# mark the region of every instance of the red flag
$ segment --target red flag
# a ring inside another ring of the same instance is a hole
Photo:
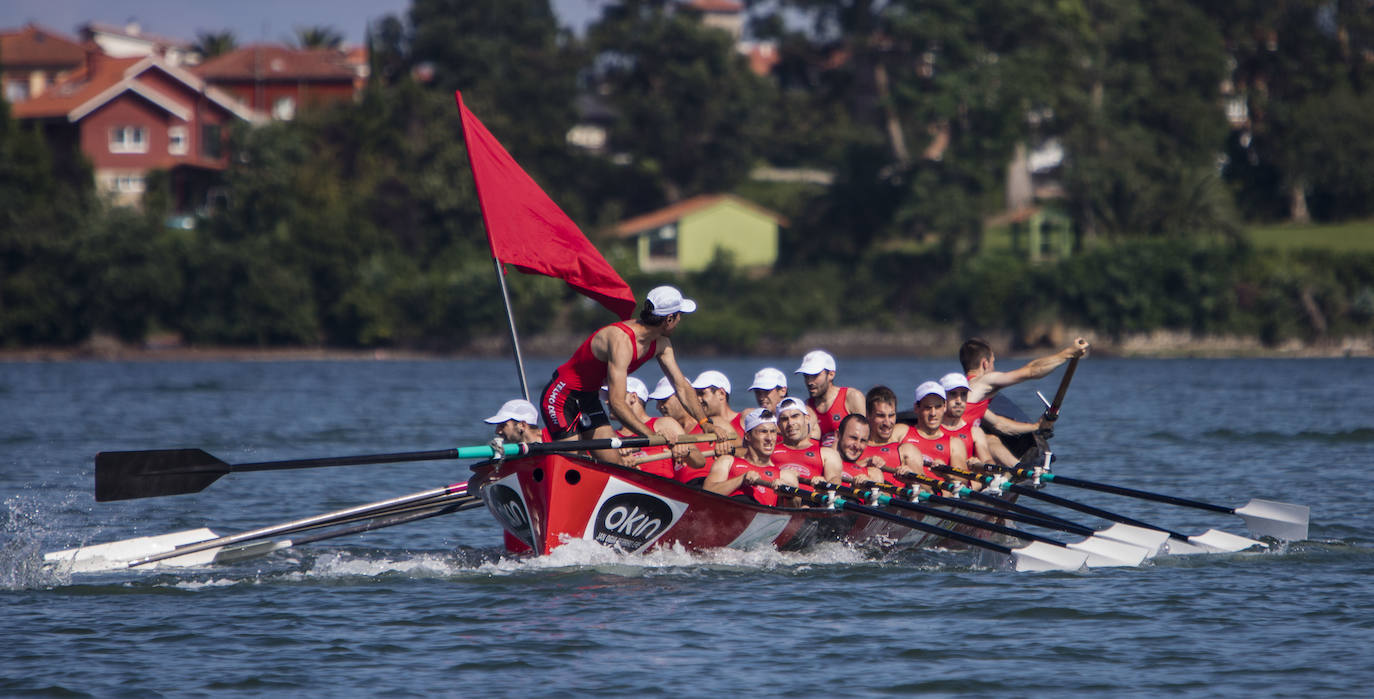
[[[630,318],[637,304],[631,289],[578,228],[518,164],[464,104],[460,92],[454,94],[460,111],[467,150],[492,254],[498,260],[515,266],[523,272],[541,274],[561,279],[581,293],[597,301],[624,319]]]

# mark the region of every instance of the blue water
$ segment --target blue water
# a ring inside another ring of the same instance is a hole
[[[989,567],[965,552],[895,552],[879,555],[832,545],[801,554],[726,551],[625,556],[590,547],[565,548],[545,560],[507,560],[494,521],[480,509],[214,568],[71,576],[45,572],[38,564],[42,551],[203,526],[229,533],[467,479],[467,464],[446,462],[231,474],[199,494],[98,504],[92,498],[93,455],[103,450],[199,447],[231,462],[435,449],[485,442],[491,435],[481,421],[517,388],[509,362],[5,363],[0,373],[0,695],[602,695],[839,694],[1366,696],[1374,678],[1374,564],[1367,483],[1374,443],[1374,360],[1112,360],[1083,361],[1069,392],[1054,442],[1061,474],[1173,492],[1232,506],[1260,497],[1313,505],[1311,540],[1240,554],[1158,559],[1138,568],[1043,574]],[[1191,533],[1214,527],[1245,534],[1239,518],[1052,486],[1051,491]],[[883,381],[906,397],[918,382],[956,368],[947,362],[840,358],[839,383],[864,388]],[[721,368],[741,388],[766,361],[691,361],[686,369]],[[1057,386],[1057,376],[1009,393],[1030,411]],[[529,376],[541,383],[552,364],[534,362]],[[790,371],[796,357],[771,362]]]

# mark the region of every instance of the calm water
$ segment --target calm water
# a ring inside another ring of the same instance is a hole
[[[1233,506],[1258,496],[1313,505],[1312,540],[1261,552],[1153,561],[1142,568],[1031,575],[976,566],[966,554],[901,552],[878,558],[837,546],[799,555],[765,552],[627,557],[583,547],[540,560],[505,560],[491,516],[478,509],[213,569],[53,577],[36,565],[42,551],[201,526],[232,532],[464,480],[468,465],[455,462],[231,474],[197,495],[97,504],[92,497],[92,455],[101,450],[201,447],[230,462],[433,449],[486,442],[490,434],[482,422],[516,387],[508,361],[0,364],[0,695],[292,694],[296,695],[847,694],[1103,695],[1363,695],[1374,682],[1374,558],[1367,483],[1374,443],[1374,360],[1135,361],[1092,359],[1080,365],[1055,438],[1059,473],[1175,492]],[[1240,519],[1051,486],[1055,492],[1189,532],[1218,527],[1244,534]],[[932,361],[846,361],[841,357],[839,383],[865,388],[883,381],[907,397],[917,382],[956,368]],[[720,367],[742,388],[763,360],[687,361],[688,372]],[[1034,389],[1018,388],[1010,395],[1033,410]],[[531,380],[541,385],[552,364],[531,364]],[[1058,375],[1034,387],[1052,395]],[[790,371],[796,357],[773,362]]]

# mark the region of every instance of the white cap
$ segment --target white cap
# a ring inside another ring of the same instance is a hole
[[[648,399],[653,400],[660,400],[667,399],[676,393],[675,388],[667,377],[663,377],[657,383],[653,391],[648,393]]]
[[[691,384],[694,389],[703,389],[711,387],[715,387],[720,388],[728,394],[732,392],[730,381],[722,372],[714,370],[708,370],[701,373]]]
[[[653,314],[659,316],[667,316],[677,312],[690,313],[696,310],[697,306],[696,302],[690,299],[684,298],[679,290],[671,286],[661,286],[653,289],[647,294],[646,298],[653,307]]]
[[[800,366],[794,373],[809,375],[814,375],[826,370],[831,371],[835,371],[836,367],[834,357],[827,352],[820,350],[813,350],[805,355]]]
[[[758,371],[755,375],[750,389],[769,390],[787,385],[787,380],[785,374],[776,368],[768,367]]]
[[[627,378],[627,394],[634,394],[638,396],[642,402],[648,401],[648,390],[643,381],[635,377],[631,376]],[[609,385],[602,385],[600,388],[602,398],[608,400],[609,390]]]
[[[946,393],[958,388],[967,389],[971,389],[965,374],[957,372],[952,372],[942,377],[938,382]]]
[[[780,401],[776,411],[779,416],[784,412],[788,410],[797,410],[806,413],[806,407],[803,401],[796,397],[788,397]]]
[[[765,424],[777,424],[777,417],[770,411],[760,409],[756,409],[746,412],[743,421],[743,426],[746,433],[751,431],[760,425]]]
[[[532,403],[523,399],[512,399],[503,404],[497,414],[485,419],[486,424],[500,424],[512,420],[517,420],[534,426],[538,425],[538,412]]]
[[[947,398],[945,391],[939,382],[935,381],[926,381],[919,385],[915,392],[915,402],[919,404],[922,399],[929,395],[936,395],[943,399]]]

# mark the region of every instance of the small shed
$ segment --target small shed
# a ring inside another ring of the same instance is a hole
[[[771,268],[777,260],[779,228],[787,225],[786,219],[779,214],[729,193],[697,196],[658,210],[620,222],[614,229],[618,238],[635,240],[640,269],[647,272],[671,271],[694,272],[706,268],[720,248],[731,253],[736,266],[743,268]]]

